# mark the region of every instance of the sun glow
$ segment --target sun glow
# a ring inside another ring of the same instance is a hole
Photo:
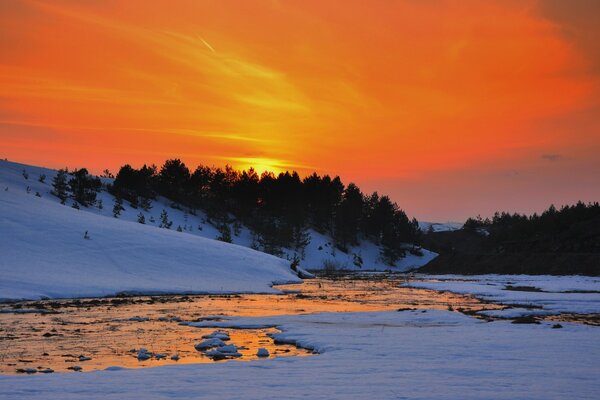
[[[387,192],[419,216],[437,208],[439,181],[445,189],[444,196],[455,196],[455,187],[466,185],[452,202],[460,210],[468,196],[488,188],[506,187],[507,199],[534,182],[547,182],[536,203],[566,200],[560,185],[555,185],[556,166],[569,164],[564,184],[573,184],[575,176],[581,178],[581,189],[600,163],[594,155],[600,149],[598,54],[587,50],[585,38],[598,37],[597,23],[593,31],[579,32],[583,25],[579,13],[575,24],[567,7],[549,16],[544,2],[181,1],[176,3],[136,1],[91,3],[59,1],[50,4],[31,0],[0,4],[0,138],[4,157],[59,168],[66,164],[88,167],[91,171],[114,170],[123,164],[161,163],[167,158],[181,157],[186,163],[224,166],[227,162],[238,168],[254,167],[258,171],[288,169],[341,175],[345,181],[356,181],[367,188]],[[518,176],[528,179],[515,186],[496,179],[514,170],[528,171]],[[569,155],[550,162],[541,155],[566,153]],[[490,188],[488,201],[501,200]]]
[[[282,172],[296,170],[303,171],[307,167],[297,166],[288,161],[267,158],[259,157],[230,157],[222,159],[231,161],[234,168],[238,170],[246,170],[253,168],[258,175],[260,175],[265,172],[272,172],[277,175]]]

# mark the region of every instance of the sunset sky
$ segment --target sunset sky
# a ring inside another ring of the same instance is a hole
[[[91,171],[116,170],[123,164],[161,163],[168,158],[179,157],[191,168],[201,164],[280,171],[287,169],[340,175],[344,182],[355,182],[364,190],[389,194],[410,216],[433,221],[463,220],[470,215],[489,215],[496,210],[531,212],[577,200],[600,201],[600,2],[591,0],[515,1],[326,1],[322,0],[206,1],[0,1],[0,158],[50,167],[88,167]]]

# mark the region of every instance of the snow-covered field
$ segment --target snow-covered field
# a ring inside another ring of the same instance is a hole
[[[532,325],[516,325],[505,322],[487,323],[455,313],[441,311],[301,315],[264,318],[237,318],[217,325],[235,326],[278,325],[283,331],[279,338],[318,349],[322,353],[312,357],[267,359],[259,361],[161,367],[141,370],[125,370],[29,376],[0,376],[0,399],[104,399],[267,399],[274,398],[297,399],[501,399],[597,399],[600,392],[600,347],[598,343],[598,328],[581,325],[564,324],[564,329],[551,329],[550,324]]]
[[[326,261],[340,269],[355,270],[384,270],[403,271],[423,266],[438,254],[422,249],[423,257],[409,254],[392,267],[383,263],[380,258],[380,247],[371,242],[363,240],[359,246],[350,247],[346,254],[333,246],[331,238],[309,229],[310,242],[306,248],[300,266],[306,269],[321,269]],[[182,231],[177,233],[211,239],[219,237],[220,233],[201,210],[196,210],[195,215],[163,198],[152,201],[152,208],[148,211],[132,207],[125,201],[123,205],[125,209],[116,220],[113,216],[114,197],[105,190],[98,193],[97,199],[102,201],[102,210],[98,206],[88,207],[81,207],[80,211],[110,218],[112,220],[131,222],[138,225],[138,214],[143,214],[147,227],[158,227],[160,223],[160,214],[165,209],[172,224],[171,230],[176,231],[179,226]],[[25,194],[37,201],[32,204],[41,212],[51,203],[60,205],[59,199],[50,194],[52,187],[52,178],[57,174],[54,170],[0,160],[0,191],[3,199]],[[232,232],[232,242],[243,247],[251,247],[253,242],[252,233],[249,229],[242,225],[239,232]],[[66,205],[62,206],[65,213],[65,220],[70,219],[72,200],[68,200]],[[295,252],[291,249],[283,249],[285,258],[292,260]],[[354,264],[355,256],[359,256],[363,261],[362,268]],[[44,183],[37,181],[42,174],[46,176]],[[10,209],[2,209],[0,213],[10,213]],[[104,183],[111,183],[111,179],[102,178]],[[23,177],[23,170],[28,176],[28,180]],[[33,222],[33,218],[23,222]],[[42,196],[37,198],[36,192]]]
[[[426,279],[426,281],[415,280],[407,283],[406,286],[465,294],[473,294],[482,299],[505,304],[517,304],[538,307],[542,307],[542,313],[550,314],[565,313],[600,313],[600,277],[576,276],[549,276],[511,275],[481,275],[477,276],[449,275],[434,276],[430,275],[416,275],[415,279]],[[493,315],[512,316],[518,313],[514,310],[508,310],[504,312],[494,312]],[[523,312],[528,314],[532,312]]]
[[[0,172],[0,299],[80,297],[111,295],[120,292],[146,293],[205,292],[217,293],[230,292],[276,292],[270,287],[274,283],[300,281],[291,270],[289,261],[243,247],[184,233],[100,215],[104,210],[89,212],[62,205],[48,193],[50,186],[37,181],[37,173],[31,172],[28,181],[21,174],[22,169],[2,161]],[[51,177],[51,171],[47,171],[47,182]],[[25,190],[30,184],[30,194]],[[86,231],[90,239],[84,238]],[[35,196],[38,191],[42,197]]]

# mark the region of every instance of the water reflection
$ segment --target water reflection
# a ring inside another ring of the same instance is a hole
[[[178,321],[194,321],[222,316],[262,316],[324,312],[384,311],[411,308],[445,309],[469,311],[498,308],[499,306],[484,303],[473,297],[398,286],[405,280],[403,276],[371,275],[364,279],[354,276],[350,279],[313,279],[301,284],[279,286],[285,293],[281,295],[172,296],[63,300],[52,300],[0,305],[0,311],[16,309],[24,313],[0,313],[0,374],[13,374],[19,369],[31,368],[37,370],[49,368],[57,372],[72,371],[80,366],[82,371],[100,370],[112,366],[135,368],[172,364],[209,363],[215,362],[194,348],[211,329],[201,329],[180,325]],[[274,344],[269,335],[276,329],[241,330],[229,329],[230,342],[237,346],[242,356],[235,360],[245,361],[257,359],[256,353],[259,348],[266,348],[272,356],[300,356],[310,354],[305,350],[288,345]],[[165,356],[159,359],[152,357],[143,361],[138,360],[137,351],[142,347]]]

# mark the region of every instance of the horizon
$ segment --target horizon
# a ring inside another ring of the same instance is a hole
[[[530,213],[525,213],[516,211],[500,210],[496,210],[493,214],[487,215],[470,215],[463,220],[435,220],[421,219],[417,218],[418,222],[444,225],[445,224],[454,224],[458,223],[463,224],[470,218],[492,219],[495,213],[501,213],[518,214],[528,216],[539,215],[553,206],[558,210],[564,207],[573,206],[580,202],[587,205],[597,203],[597,201],[587,201],[578,200],[572,203],[558,204],[552,203],[538,211],[534,211]],[[304,174],[300,174],[297,170],[283,170],[276,172],[263,169],[262,173],[252,167],[245,169],[233,169],[239,173],[253,169],[259,176],[263,173],[271,174],[276,177],[280,174],[287,173],[298,173],[301,179],[313,174],[321,176],[329,175],[332,178],[339,177],[334,174],[319,174],[315,171]],[[23,165],[55,170],[64,169],[70,172],[79,169],[83,168],[87,169],[86,165],[78,166],[51,167],[42,165],[34,165],[4,158],[0,160],[3,161]],[[180,160],[184,163],[191,173],[198,167],[202,166],[214,169],[219,168],[224,169],[224,167],[212,165],[208,165],[200,164],[192,166],[186,164],[184,160]],[[159,172],[161,167],[165,163],[157,164],[148,164],[132,165],[127,163],[121,166],[128,165],[138,169],[144,166],[155,167]],[[102,170],[101,172],[88,170],[92,175],[103,176],[107,169]],[[398,204],[401,210],[405,211],[410,219],[415,218],[409,211],[404,209]],[[376,191],[379,196],[389,196],[387,193]],[[340,178],[345,187],[354,182],[347,182]],[[118,170],[107,170],[116,177]],[[374,192],[363,192],[366,197]],[[232,166],[229,162],[224,166]],[[394,203],[394,199],[390,197]]]
[[[115,174],[122,165],[162,164],[166,159],[179,158],[192,170],[198,164],[221,167],[228,163],[240,170],[253,166],[259,173],[266,170],[339,175],[345,185],[353,181],[364,191],[389,195],[410,217],[432,222],[465,221],[468,217],[493,215],[495,211],[538,213],[549,207],[600,200],[600,28],[595,22],[600,6],[586,1],[468,2],[378,2],[368,6],[348,1],[343,7],[321,2],[179,2],[174,5],[140,2],[88,4],[66,1],[49,4],[25,1],[0,4],[0,137],[3,144],[2,159],[52,168],[85,167],[97,175],[107,168]]]

